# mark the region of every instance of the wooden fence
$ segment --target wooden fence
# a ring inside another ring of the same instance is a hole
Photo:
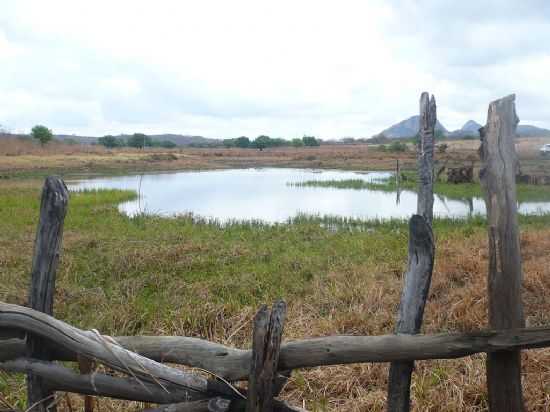
[[[84,394],[86,412],[94,410],[90,395],[160,404],[157,408],[146,411],[213,411],[297,411],[302,410],[276,399],[293,369],[363,362],[391,362],[388,391],[388,411],[407,411],[410,407],[410,384],[415,360],[459,358],[482,352],[487,353],[487,382],[490,411],[520,411],[524,409],[520,376],[520,350],[550,346],[550,327],[525,328],[520,294],[522,277],[516,204],[515,175],[518,165],[513,143],[517,121],[514,95],[490,103],[486,127],[481,130],[482,142],[480,152],[483,164],[481,179],[487,203],[489,247],[488,293],[490,330],[467,333],[419,335],[434,264],[435,244],[432,230],[433,208],[433,155],[436,114],[435,99],[423,92],[420,102],[420,141],[418,150],[419,196],[417,213],[409,221],[409,258],[396,325],[396,334],[379,336],[330,336],[281,343],[287,306],[281,299],[270,308],[262,305],[254,319],[252,350],[237,349],[200,339],[185,337],[112,337],[101,335],[97,330],[85,331],[52,317],[56,272],[62,240],[63,224],[68,204],[68,193],[63,181],[55,177],[47,177],[43,191],[33,261],[29,308],[0,302],[0,370],[27,374],[29,411],[56,411],[56,391]],[[169,366],[164,363],[174,363],[202,369],[210,378]],[[54,361],[78,361],[79,373]],[[113,375],[94,371],[96,363],[117,372]],[[230,382],[248,380],[248,390],[235,388]]]

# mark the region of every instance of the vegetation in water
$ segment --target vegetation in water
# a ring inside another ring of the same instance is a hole
[[[397,191],[398,189],[416,191],[417,189],[416,174],[407,172],[402,174],[399,184],[394,176],[367,181],[363,179],[318,180],[310,180],[298,182],[289,182],[288,185],[296,187],[314,187],[344,189],[361,190],[379,190],[391,192]],[[477,182],[471,183],[454,184],[443,181],[439,181],[434,184],[434,193],[452,199],[462,200],[483,197],[481,185]],[[545,186],[522,184],[517,184],[517,196],[519,202],[536,201],[550,201],[550,186]]]

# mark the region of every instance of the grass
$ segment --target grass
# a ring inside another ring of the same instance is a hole
[[[392,333],[407,255],[407,224],[403,221],[377,221],[299,216],[286,224],[266,225],[259,222],[233,222],[224,226],[189,216],[170,219],[141,215],[131,219],[117,212],[116,203],[133,198],[136,193],[125,191],[102,190],[72,193],[65,225],[63,252],[58,272],[55,311],[57,317],[84,329],[95,328],[108,335],[154,334],[197,336],[239,347],[250,347],[251,318],[259,305],[282,297],[290,304],[285,330],[285,340],[334,334],[379,334]],[[436,266],[423,330],[429,332],[479,329],[486,326],[485,276],[487,265],[485,220],[478,217],[466,220],[439,219],[434,222],[437,244]],[[362,364],[319,368],[296,371],[283,392],[283,397],[300,406],[303,400],[310,410],[335,411],[384,410],[388,367],[384,364]],[[20,304],[26,303],[34,235],[38,217],[41,181],[8,179],[0,183],[0,300]],[[412,388],[413,410],[432,411],[479,411],[487,409],[484,382],[484,357],[479,355],[458,360],[417,362]],[[521,217],[526,316],[531,326],[550,324],[550,268],[547,251],[550,246],[550,217],[546,216]],[[550,349],[524,352],[525,396],[529,410],[544,411],[550,409]],[[0,393],[11,403],[23,409],[24,397],[23,379],[0,374]],[[139,410],[142,404],[101,399],[100,410]],[[81,405],[79,396],[70,395],[73,407]],[[66,399],[61,402],[61,408],[68,408]]]
[[[416,191],[417,187],[416,176],[411,173],[404,173],[404,179],[397,184],[395,177],[381,178],[376,180],[370,181],[359,179],[323,180],[310,180],[299,182],[289,182],[288,184],[295,187],[314,187],[344,189],[359,190],[378,190],[394,192],[400,189]],[[479,183],[471,183],[455,184],[444,181],[439,181],[434,184],[434,193],[452,199],[464,200],[462,199],[483,198],[482,189]],[[539,186],[524,184],[517,184],[517,193],[518,201],[522,202],[535,201],[550,201],[550,186]]]

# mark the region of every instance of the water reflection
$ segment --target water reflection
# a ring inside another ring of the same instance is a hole
[[[260,220],[272,223],[285,221],[299,214],[367,219],[407,218],[416,211],[416,193],[409,190],[393,191],[339,189],[323,187],[293,187],[286,183],[310,180],[328,180],[361,179],[371,181],[391,176],[390,172],[356,172],[346,171],[267,168],[263,169],[240,169],[215,171],[164,173],[89,179],[70,183],[69,188],[73,190],[96,188],[111,188],[136,190],[141,194],[138,199],[120,204],[119,209],[130,216],[142,212],[167,216],[191,212],[196,215],[225,222],[232,220]],[[454,199],[436,195],[434,201],[434,215],[441,217],[461,217],[485,213],[484,201],[480,198],[464,199]],[[546,202],[521,203],[520,213],[537,213],[550,211],[550,203]]]

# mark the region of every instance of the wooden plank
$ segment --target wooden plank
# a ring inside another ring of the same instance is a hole
[[[120,346],[108,336],[99,335],[97,331],[83,331],[45,314],[28,308],[10,304],[0,303],[0,328],[10,328],[21,329],[35,336],[52,341],[70,351],[96,361],[118,371],[147,382],[169,384],[191,392],[209,393],[234,395],[234,391],[224,383],[208,380],[200,376],[169,367],[129,351]]]
[[[69,196],[68,191],[62,179],[54,176],[46,177],[42,192],[39,221],[35,240],[29,297],[29,304],[31,308],[52,315],[55,286],[56,274],[62,242],[64,219],[66,214]],[[27,401],[29,406],[33,404],[32,411],[41,412],[51,411],[55,412],[56,406],[47,407],[53,400],[54,393],[47,388],[41,377],[27,374]],[[42,339],[31,336],[27,341],[29,356],[39,359],[49,359],[49,355]]]
[[[436,359],[454,359],[480,353],[488,353],[521,349],[536,349],[550,346],[550,326],[537,328],[524,328],[508,330],[484,331],[476,331],[468,333],[452,333],[425,335],[335,336],[313,338],[287,342],[280,347],[279,371],[320,366],[367,362],[385,362]],[[246,380],[250,371],[251,351],[234,349],[193,338],[181,337],[148,337],[137,337],[135,344],[132,337],[120,337],[114,338],[128,349],[135,349],[142,355],[157,361],[164,361],[202,368],[208,357],[214,358],[211,368],[204,368],[229,380]],[[24,341],[19,339],[11,339],[6,341],[0,341],[0,361],[12,360],[26,355]],[[33,325],[15,314],[5,315],[6,304],[0,302],[0,328],[18,323],[21,329],[34,333]],[[76,353],[57,344],[51,349],[55,360],[76,361]],[[209,356],[203,345],[207,347],[214,345],[227,350],[223,352],[212,352]],[[158,347],[174,347],[175,353],[158,353]],[[222,364],[216,368],[215,362]],[[224,352],[225,356],[217,356]]]
[[[281,300],[274,304],[271,313],[269,311],[266,305],[262,306],[254,318],[254,327],[252,357],[249,382],[247,412],[272,412],[274,409],[274,404],[273,393],[276,382],[275,378],[279,361],[279,355],[286,311],[286,303]]]
[[[424,91],[420,99],[420,110],[419,141],[417,153],[418,181],[417,214],[410,219],[409,226],[409,258],[397,319],[396,334],[416,334],[420,332],[424,310],[431,282],[435,252],[435,247],[432,230],[433,212],[434,149],[435,127],[437,120],[435,98]],[[412,373],[414,366],[413,360],[405,362],[393,362],[390,366],[388,389],[388,411],[410,411],[410,389]]]
[[[55,363],[27,358],[21,358],[0,363],[0,369],[6,371],[14,373],[23,373],[32,372],[36,376],[43,378],[47,389],[88,395],[109,397],[117,399],[158,403],[169,403],[198,400],[206,398],[208,394],[183,389],[175,385],[164,383],[164,389],[154,382],[140,381],[133,378],[126,378],[116,377],[100,373],[81,374]]]
[[[141,412],[225,412],[230,410],[231,405],[231,401],[219,397],[191,402],[183,402],[175,404],[165,405],[154,408],[145,409]]]
[[[515,176],[518,170],[518,161],[514,143],[518,119],[515,108],[515,95],[511,95],[490,103],[486,126],[480,130],[481,140],[480,154],[482,162],[480,178],[484,192],[487,211],[489,248],[488,289],[489,327],[502,329],[523,327],[525,323],[521,295],[522,270],[517,213],[517,204]],[[490,411],[524,411],[521,383],[521,360],[519,351],[490,353],[487,358],[487,380]]]

